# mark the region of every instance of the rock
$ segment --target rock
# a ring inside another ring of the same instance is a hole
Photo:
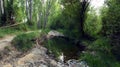
[[[73,59],[68,60],[67,62],[69,66],[70,67],[89,67],[85,61],[80,61]]]
[[[54,59],[50,58],[46,53],[47,51],[48,50],[43,47],[39,48],[33,48],[30,53],[25,56],[21,58],[20,57],[17,63],[17,66],[22,66],[20,65],[24,66],[28,66],[29,67],[29,66],[38,67],[56,67],[57,65],[57,63]]]
[[[4,67],[14,67],[10,64],[5,64],[7,65],[1,66]]]
[[[63,34],[57,31],[53,30],[49,32],[48,35],[59,36],[65,36]]]
[[[40,49],[36,48],[33,48],[31,53],[35,54],[36,55],[45,55],[47,51],[47,49],[43,47],[38,48]]]
[[[25,64],[25,62],[33,61],[31,62],[33,62],[40,58],[43,59],[44,59],[45,55],[46,55],[46,51],[47,51],[45,48],[41,47],[40,49],[36,48],[33,48],[30,53],[25,56],[24,57],[19,59],[18,61],[18,65]],[[43,56],[43,57],[42,58],[42,56]]]
[[[57,31],[51,30],[53,31],[48,32],[47,38],[49,39],[55,36],[65,36],[63,34]]]
[[[7,62],[2,61],[2,64],[0,64],[0,67],[88,67],[87,63],[84,61],[80,61],[73,59],[68,60],[66,63],[62,62],[59,62],[55,60],[56,58],[55,57],[51,57],[48,53],[47,55],[47,49],[41,46],[40,48],[33,48],[30,52],[25,55],[21,57],[16,56],[16,57],[12,55],[11,54],[13,54],[13,51],[12,51],[10,55],[14,57],[5,61],[10,61],[6,63]],[[15,52],[14,53],[18,54],[20,53]]]

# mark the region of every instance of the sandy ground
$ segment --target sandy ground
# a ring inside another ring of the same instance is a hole
[[[0,51],[3,50],[4,50],[4,48],[11,45],[11,42],[15,36],[16,35],[8,35],[2,38],[0,38]]]

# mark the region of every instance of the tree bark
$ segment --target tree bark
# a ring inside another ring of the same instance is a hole
[[[41,27],[41,18],[42,20],[41,16],[42,18],[42,14],[41,11],[38,15],[38,24],[37,25],[39,30]]]
[[[45,15],[44,23],[44,27],[45,29],[48,21],[48,19],[50,12],[49,12],[51,8],[52,4],[50,3],[53,2],[49,0],[46,2],[46,6]]]
[[[32,22],[32,10],[33,0],[30,0],[30,4],[29,8],[30,6],[29,10],[30,14],[29,12],[30,15],[30,19],[29,17],[30,22]]]
[[[1,1],[3,0],[0,0],[0,17],[1,17],[2,12],[1,5]],[[2,18],[0,18],[0,19],[1,19]]]
[[[26,12],[27,20],[29,19],[29,15],[28,12],[29,14],[28,7],[28,0],[26,0]]]
[[[85,32],[84,31],[84,24],[86,16],[85,14],[86,14],[87,9],[89,5],[89,4],[88,0],[84,0],[79,4],[81,4],[81,8],[80,13],[81,17],[80,15],[80,29],[82,36],[81,37],[85,38],[86,36]]]

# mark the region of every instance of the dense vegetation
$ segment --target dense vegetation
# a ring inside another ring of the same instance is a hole
[[[22,51],[26,51],[33,47],[35,42],[33,41],[32,40],[32,39],[37,38],[38,34],[31,32],[33,33],[30,33],[26,34],[28,33],[20,34],[16,37],[14,39],[12,42],[12,43],[18,50]]]
[[[24,32],[31,31],[42,30],[41,34],[44,34],[43,32],[47,33],[49,31],[54,30],[59,31],[59,32],[64,34],[64,36],[68,37],[68,39],[56,37],[52,39],[45,41],[45,47],[49,49],[51,51],[57,56],[58,56],[62,53],[64,53],[68,59],[72,58],[86,61],[90,67],[120,67],[120,49],[119,51],[120,45],[120,4],[120,0],[105,0],[105,3],[101,9],[99,15],[96,12],[94,8],[90,7],[90,1],[88,0],[0,0],[0,37],[2,37],[9,34],[14,34],[18,35],[13,41],[14,46],[19,50],[26,51],[32,48],[34,43],[31,40],[38,37],[38,33],[40,36],[40,33],[36,32],[32,33],[26,33]],[[78,44],[81,45],[85,46],[84,52],[82,52],[78,53],[81,48],[77,47]]]

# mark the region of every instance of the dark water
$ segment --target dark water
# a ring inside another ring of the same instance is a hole
[[[70,59],[79,59],[79,58],[81,51],[85,50],[78,45],[77,46],[77,42],[76,44],[73,40],[67,40],[63,38],[62,38],[55,37],[47,41],[45,46],[51,51],[53,52],[53,55],[54,53],[57,58],[59,55],[59,53],[63,53],[65,57],[64,56],[65,61],[69,60]]]

